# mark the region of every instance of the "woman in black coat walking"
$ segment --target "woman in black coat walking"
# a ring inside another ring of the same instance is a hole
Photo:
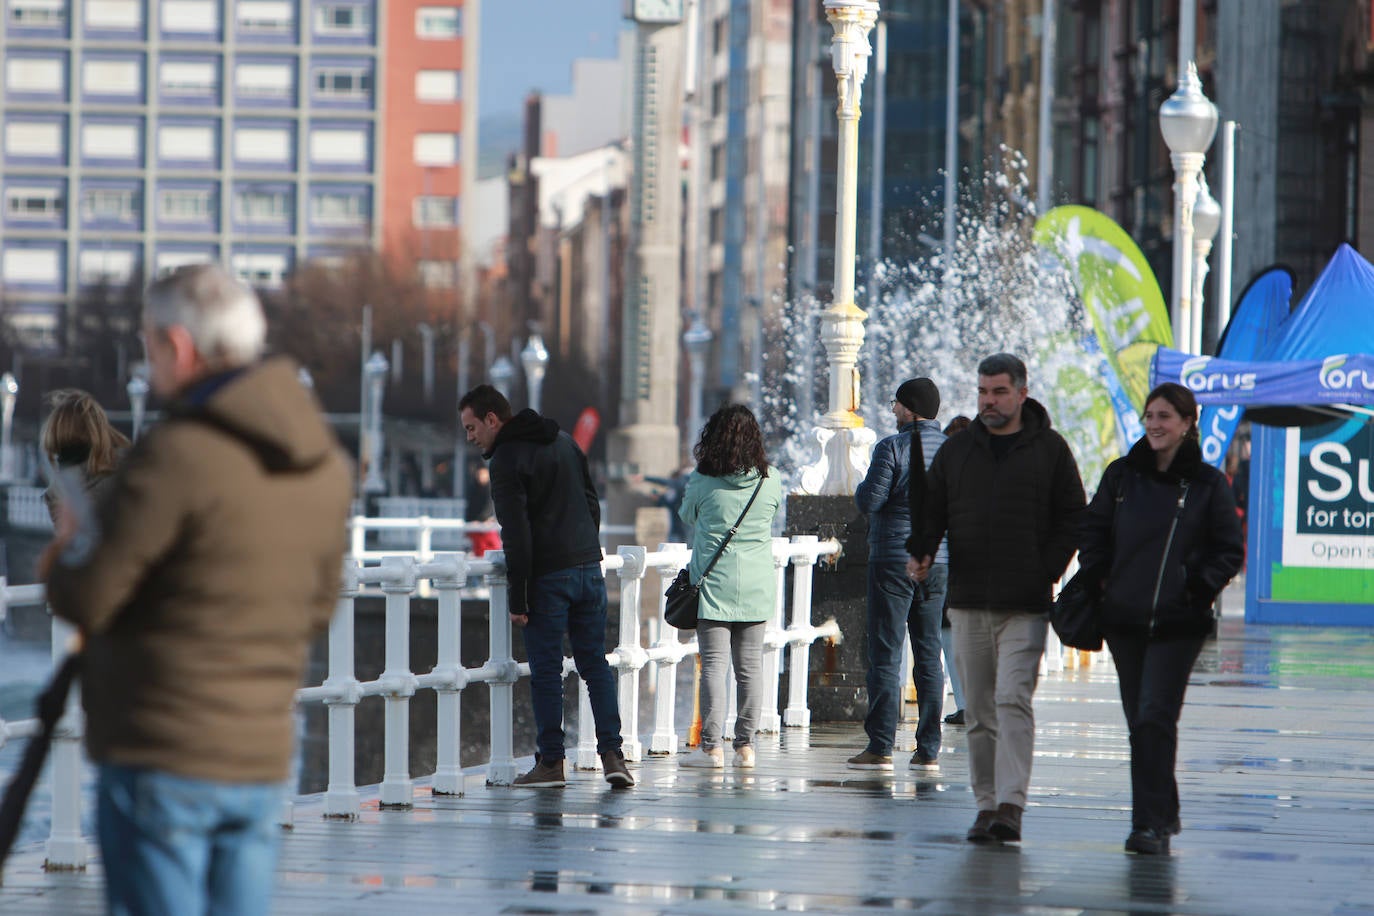
[[[1191,670],[1212,627],[1214,599],[1242,566],[1243,540],[1231,490],[1222,472],[1204,463],[1199,445],[1197,401],[1187,387],[1166,382],[1148,394],[1144,416],[1145,435],[1126,456],[1109,465],[1085,514],[1079,561],[1086,574],[1102,577],[1102,627],[1118,672],[1123,707],[1130,732],[1133,821],[1125,850],[1144,854],[1168,854],[1170,837],[1181,829],[1176,779],[1177,725]]]

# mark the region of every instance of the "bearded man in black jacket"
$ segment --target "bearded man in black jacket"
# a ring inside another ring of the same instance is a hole
[[[635,783],[624,762],[616,682],[605,656],[607,594],[601,564],[599,501],[583,451],[557,423],[528,408],[513,416],[508,400],[491,385],[481,385],[464,395],[459,402],[460,419],[467,436],[489,462],[493,502],[505,552],[510,620],[524,631],[537,736],[535,767],[514,780],[515,787],[552,788],[566,785],[563,727],[563,636],[567,634],[578,673],[587,686],[605,778],[613,787],[628,788]]]
[[[1052,429],[1047,410],[1028,395],[1026,366],[1018,357],[1003,352],[984,359],[978,367],[978,418],[940,447],[929,469],[921,541],[908,566],[915,579],[925,578],[942,537],[948,533],[949,577],[948,613],[953,627],[957,663],[963,680],[971,781],[979,813],[966,838],[973,842],[1019,842],[1033,755],[1034,731],[1033,696],[1045,642],[1052,586],[1062,575],[1076,548],[1076,527],[1086,499],[1076,463],[1066,441]]]

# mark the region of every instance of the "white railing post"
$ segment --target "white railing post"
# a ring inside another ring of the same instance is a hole
[[[643,756],[643,748],[639,736],[639,673],[648,658],[640,644],[640,608],[643,578],[645,573],[647,549],[640,546],[623,546],[617,549],[617,555],[622,558],[623,564],[619,570],[620,582],[619,632],[615,666],[618,674],[618,703],[621,720],[622,750],[627,761],[640,761]]]
[[[418,526],[417,555],[420,562],[427,562],[433,558],[432,548],[434,527],[431,518],[426,515],[422,515],[417,518]]]
[[[810,712],[807,702],[810,642],[790,645],[789,666],[789,697],[783,720],[785,727],[802,728],[810,726]],[[817,556],[813,551],[799,552],[792,557],[793,570],[792,627],[805,627],[811,625],[812,576]],[[813,535],[801,535],[792,537],[793,544],[811,546],[818,542],[818,537]]]
[[[416,588],[417,578],[414,558],[409,557],[385,557],[382,562],[383,577],[382,588],[385,595],[386,665],[380,679],[384,685],[382,692],[385,703],[384,776],[380,788],[380,802],[383,806],[409,807],[413,800],[413,784],[409,768],[409,698],[416,690],[416,678],[410,667],[410,599]]]
[[[366,540],[365,516],[355,516],[350,519],[351,556],[360,558],[364,555]]]
[[[513,684],[518,677],[518,666],[512,655],[511,623],[509,617],[508,589],[504,551],[490,551],[483,558],[493,561],[493,570],[483,578],[490,592],[489,615],[489,664],[500,668],[503,673],[489,681],[490,725],[490,757],[486,780],[488,785],[510,785],[517,774],[513,749]]]
[[[579,674],[578,679],[578,739],[571,761],[575,768],[581,770],[595,770],[600,766],[594,723],[594,716],[586,683]],[[565,667],[562,675],[565,683],[572,667],[571,662],[565,662]]]
[[[786,567],[790,559],[788,550],[790,543],[787,538],[777,537],[772,539],[772,551],[776,591],[774,614],[767,623],[761,663],[761,685],[764,692],[758,720],[758,733],[779,733],[783,722],[778,709],[778,699],[783,660],[783,654],[786,643],[786,596],[785,591]]]
[[[678,657],[658,657],[654,663],[656,676],[654,721],[648,751],[649,755],[664,755],[675,754],[679,747],[678,735],[675,730],[676,681]],[[665,618],[666,597],[662,594],[682,567],[674,562],[655,566],[659,576],[659,592],[657,604],[657,638],[653,648],[659,650],[669,647],[677,648],[678,631],[667,624]],[[659,544],[658,552],[685,549],[688,545],[677,543]]]
[[[438,597],[438,641],[435,671],[451,678],[452,686],[436,685],[437,703],[437,742],[436,769],[433,780],[433,792],[437,795],[461,795],[463,784],[461,764],[461,716],[462,690],[466,683],[466,675],[461,663],[462,636],[461,602],[460,590],[466,584],[467,566],[464,554],[455,554],[441,558],[451,565],[451,570],[431,578]]]
[[[81,744],[83,721],[80,711],[80,680],[72,685],[64,713],[55,730],[51,750],[52,765],[51,776],[52,815],[50,832],[46,847],[46,869],[50,871],[61,870],[84,870],[88,860],[88,847],[81,831]],[[53,616],[51,627],[53,660],[58,664],[66,655],[75,629]]]
[[[355,622],[355,601],[359,593],[358,561],[345,558],[343,565],[342,584],[328,636],[328,674],[323,686],[340,691],[324,701],[328,711],[328,783],[324,799],[324,816],[329,818],[355,819],[360,811],[360,797],[356,787],[355,764],[355,710],[363,694],[354,670]]]

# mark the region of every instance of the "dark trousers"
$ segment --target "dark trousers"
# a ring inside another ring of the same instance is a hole
[[[567,634],[578,673],[586,684],[596,730],[598,754],[621,749],[622,743],[616,680],[606,659],[607,593],[600,563],[590,563],[538,576],[531,586],[528,623],[523,632],[531,673],[531,690],[537,737],[537,748],[541,761],[557,761],[565,758],[563,719],[563,635]]]
[[[886,756],[892,753],[905,678],[901,665],[904,638],[909,635],[914,655],[913,675],[918,697],[917,753],[924,758],[937,758],[941,748],[941,717],[944,693],[944,678],[940,632],[948,567],[943,564],[933,565],[922,591],[907,576],[904,562],[871,562],[868,571],[867,620],[867,690],[869,709],[864,724],[870,752]]]
[[[1175,774],[1179,717],[1192,668],[1200,653],[1204,640],[1203,636],[1151,641],[1143,630],[1108,632],[1106,639],[1117,669],[1122,703],[1130,734],[1133,813],[1132,829],[1154,828],[1169,832],[1179,817],[1179,800]]]

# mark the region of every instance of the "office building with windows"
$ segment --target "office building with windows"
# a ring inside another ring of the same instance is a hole
[[[60,350],[63,311],[92,286],[118,286],[193,262],[218,259],[255,286],[273,288],[304,259],[339,257],[351,249],[405,243],[417,225],[456,231],[463,4],[452,0],[10,0],[2,0],[0,82],[0,290],[9,322],[29,347]]]

